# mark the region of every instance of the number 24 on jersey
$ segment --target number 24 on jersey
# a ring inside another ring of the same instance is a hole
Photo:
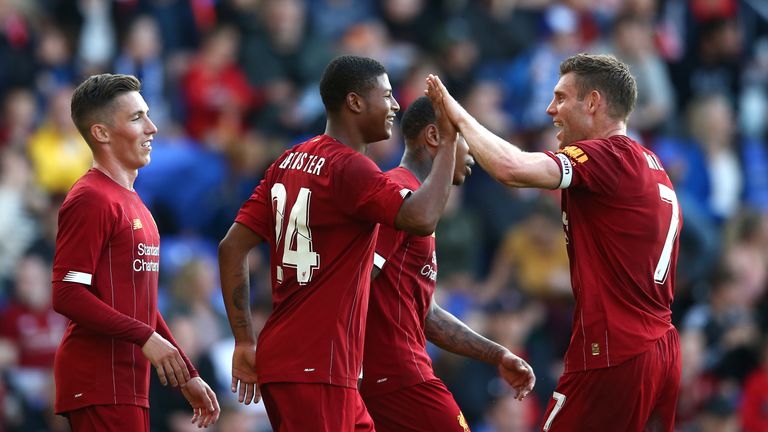
[[[308,224],[311,196],[311,191],[307,188],[301,188],[291,209],[285,232],[283,230],[286,201],[286,189],[282,183],[275,183],[271,189],[271,197],[275,213],[275,247],[279,251],[278,245],[284,239],[282,262],[283,267],[296,268],[296,276],[298,284],[305,285],[311,281],[314,270],[320,267],[320,259],[319,254],[313,251],[311,230]],[[277,267],[278,282],[282,282],[282,266]]]

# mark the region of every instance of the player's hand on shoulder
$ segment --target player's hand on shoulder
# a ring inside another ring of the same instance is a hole
[[[252,343],[236,343],[232,360],[232,379],[231,392],[239,394],[238,401],[246,405],[259,402],[260,398],[260,393],[257,376],[255,368],[255,361],[256,345]]]
[[[144,355],[156,369],[161,384],[165,386],[170,382],[173,387],[183,384],[190,380],[190,375],[187,366],[176,347],[156,332],[153,332],[149,339],[145,343],[141,349]]]
[[[515,391],[515,398],[522,401],[532,390],[535,386],[536,378],[531,366],[521,358],[508,351],[504,355],[498,365],[499,372],[502,377]]]
[[[220,413],[220,407],[216,395],[207,383],[199,377],[195,377],[190,379],[187,383],[181,386],[182,393],[193,409],[193,416],[190,421],[195,424],[200,428],[206,428],[218,420]]]

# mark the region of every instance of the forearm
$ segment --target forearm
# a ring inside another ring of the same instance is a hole
[[[109,306],[96,296],[84,286],[78,283],[54,282],[52,300],[54,310],[79,325],[93,332],[133,343],[141,346],[147,341],[154,331],[149,325],[126,315]]]
[[[443,145],[435,156],[430,174],[419,188],[409,198],[404,201],[395,221],[395,228],[405,231],[411,234],[425,236],[433,233],[443,211],[450,193],[453,177],[455,160],[456,144],[454,139],[452,143]]]
[[[191,377],[195,377],[199,376],[199,372],[195,368],[191,361],[182,348],[173,337],[167,324],[158,310],[157,312],[157,323],[155,331],[173,345],[179,352],[186,365]]]
[[[509,187],[535,187],[553,189],[558,186],[560,179],[559,167],[543,152],[527,152],[496,135],[481,124],[472,116],[462,109],[456,125],[470,147],[471,152],[477,163],[497,181]]]
[[[425,329],[426,336],[428,340],[444,350],[463,356],[472,358],[492,364],[497,365],[508,350],[502,346],[478,334],[451,314],[434,304],[433,304],[426,318]]]
[[[497,181],[510,186],[518,186],[514,181],[514,174],[520,162],[519,158],[523,153],[520,148],[504,140],[490,131],[467,112],[463,111],[456,126],[467,142],[477,163]]]
[[[250,250],[228,241],[229,235],[220,243],[218,254],[222,294],[229,323],[236,343],[256,343],[250,310],[250,291],[249,272],[246,253]]]

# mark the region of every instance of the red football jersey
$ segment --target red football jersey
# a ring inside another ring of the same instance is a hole
[[[320,135],[288,150],[270,166],[261,182],[239,212],[236,221],[251,229],[270,244],[273,311],[259,336],[256,357],[256,367],[260,383],[277,382],[317,382],[356,388],[360,371],[374,247],[378,223],[392,225],[407,192],[388,179],[370,159],[326,135]]]
[[[618,365],[625,360],[649,349],[652,343],[672,328],[670,307],[673,300],[675,273],[678,250],[678,233],[682,225],[682,216],[672,184],[657,157],[652,152],[625,136],[613,136],[607,139],[580,141],[549,155],[561,166],[562,216],[570,261],[571,281],[576,303],[570,344],[565,359],[565,373]]]
[[[364,397],[382,394],[427,381],[435,378],[430,357],[426,353],[425,321],[436,285],[437,266],[434,236],[416,236],[390,227],[380,226],[373,264],[380,268],[380,273],[372,283],[367,325],[361,393]],[[389,177],[404,188],[415,191],[420,185],[418,179],[406,168],[398,167],[386,173]]]
[[[141,351],[141,347],[155,329],[174,344],[157,310],[157,296],[160,238],[153,218],[136,193],[123,188],[97,169],[90,169],[72,188],[59,211],[59,225],[53,269],[53,305],[59,310],[66,308],[71,320],[56,354],[54,369],[56,388],[55,411],[60,413],[91,405],[110,404],[127,404],[148,407],[150,364]],[[196,374],[186,358],[191,373]]]
[[[22,367],[44,368],[49,369],[53,366],[55,353],[67,326],[67,320],[49,307],[43,310],[34,310],[21,303],[14,303],[0,314],[0,336],[10,339],[17,345],[19,352],[18,365]]]

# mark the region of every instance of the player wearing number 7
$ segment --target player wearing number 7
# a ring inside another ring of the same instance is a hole
[[[319,87],[327,116],[326,132],[286,151],[270,167],[219,246],[221,284],[229,321],[235,338],[232,372],[232,392],[239,391],[239,401],[247,404],[262,397],[271,423],[275,431],[320,432],[373,431],[373,424],[356,388],[361,368],[374,248],[378,223],[420,235],[432,234],[447,200],[453,175],[457,133],[441,115],[441,139],[431,172],[420,189],[412,193],[388,179],[364,153],[368,144],[389,138],[398,108],[385,68],[373,59],[346,55],[333,60],[324,71]],[[255,343],[249,308],[247,252],[261,242],[269,242],[273,311]]]
[[[495,179],[508,186],[562,189],[563,220],[570,263],[572,286],[576,302],[571,339],[565,358],[565,369],[543,418],[542,431],[641,431],[648,427],[654,430],[673,431],[680,376],[679,337],[671,322],[671,314],[679,233],[682,219],[671,182],[655,154],[626,136],[626,123],[637,96],[636,83],[627,66],[611,56],[578,54],[560,64],[560,78],[554,89],[554,97],[546,111],[561,130],[556,134],[560,149],[555,152],[528,153],[492,134],[465,111],[450,95],[437,77],[428,77],[428,86],[442,94],[445,112],[466,139],[475,158]]]

